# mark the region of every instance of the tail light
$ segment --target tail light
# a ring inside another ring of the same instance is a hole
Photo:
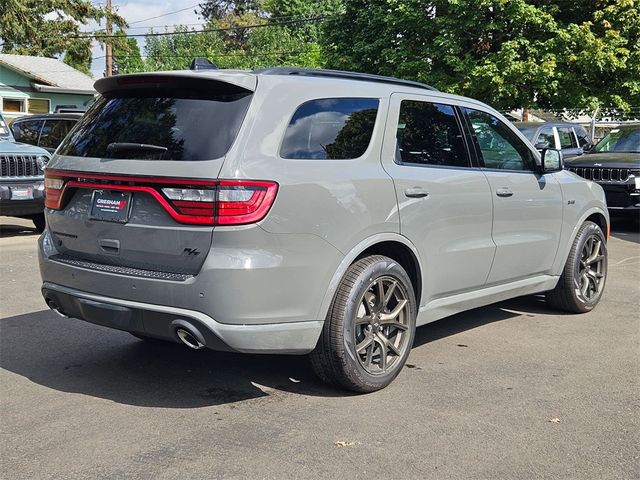
[[[139,192],[144,192],[154,197],[176,221],[186,224],[207,225],[242,225],[254,223],[263,219],[270,209],[275,199],[278,187],[277,183],[269,181],[239,180],[226,180],[210,181],[179,179],[118,176],[110,176],[95,174],[83,174],[54,171],[47,171],[45,177],[46,207],[59,210],[64,206],[65,192],[72,188],[97,189]]]

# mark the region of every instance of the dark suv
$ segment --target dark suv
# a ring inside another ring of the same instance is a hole
[[[593,142],[585,128],[578,124],[565,122],[519,122],[514,124],[528,139],[533,144],[540,150],[544,148],[552,148],[561,150],[565,159],[580,155],[590,150],[593,146]]]
[[[603,187],[606,195],[608,207],[611,211],[620,213],[631,212],[637,221],[640,208],[640,124],[625,126],[613,129],[586,155],[574,159],[567,163],[566,168],[580,176],[598,183]]]
[[[10,126],[16,141],[42,147],[52,154],[58,146],[80,118],[83,114],[47,114],[41,115],[26,116],[15,119]]]

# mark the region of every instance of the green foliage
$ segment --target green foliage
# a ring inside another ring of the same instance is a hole
[[[134,38],[127,38],[125,33],[121,30],[115,33],[116,37],[112,41],[114,67],[114,74],[122,74],[140,72],[145,71],[145,64],[142,58],[137,42]]]
[[[87,24],[89,20],[99,21],[107,17],[105,10],[95,6],[88,0],[2,0],[0,7],[0,39],[2,53],[7,53],[53,57],[64,54],[64,62],[88,74],[91,58],[91,38],[78,38],[81,33],[80,27]],[[126,26],[124,19],[113,12],[109,16],[114,25],[122,27]]]
[[[532,107],[591,107],[604,104],[628,109],[630,99],[637,100],[640,78],[638,71],[640,0],[615,0],[592,2],[497,0],[345,0],[345,14],[325,23],[323,45],[329,67],[393,75],[427,82],[442,90],[479,98],[499,108]]]

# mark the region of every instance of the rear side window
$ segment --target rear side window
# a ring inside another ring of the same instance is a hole
[[[445,166],[468,167],[469,163],[460,127],[453,108],[448,105],[416,101],[402,100],[400,108],[400,113],[397,131],[397,144],[396,157],[399,162],[409,164]]]
[[[559,136],[561,148],[577,148],[577,143],[571,128],[563,127],[559,127],[557,128]]]
[[[591,141],[588,133],[585,128],[584,128],[580,126],[574,129],[578,139],[578,143],[580,147],[584,147],[590,145]]]
[[[251,93],[224,93],[190,89],[170,88],[105,93],[81,119],[75,129],[64,139],[57,152],[62,155],[85,157],[185,161],[196,161],[220,158],[226,154],[238,133],[251,99]]]
[[[295,112],[287,128],[280,152],[280,157],[288,159],[353,159],[362,156],[367,149],[371,139],[379,105],[379,99],[359,98],[335,98],[314,100],[302,104]]]
[[[16,141],[38,146],[40,131],[44,122],[43,120],[24,120],[26,121],[15,122],[12,127]]]

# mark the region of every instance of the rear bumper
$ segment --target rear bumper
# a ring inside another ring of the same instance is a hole
[[[175,330],[180,322],[187,322],[202,335],[206,347],[214,350],[233,351],[248,353],[306,354],[314,349],[323,325],[323,321],[294,322],[254,325],[233,325],[220,323],[203,313],[186,309],[111,298],[93,294],[48,282],[43,282],[42,294],[48,304],[54,303],[59,307],[58,311],[68,316],[112,328],[178,342]]]

